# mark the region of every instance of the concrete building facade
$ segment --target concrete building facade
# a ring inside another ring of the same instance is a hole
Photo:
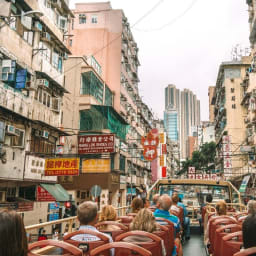
[[[111,172],[115,172],[121,186],[121,179],[128,195],[133,194],[135,189],[139,192],[149,186],[151,177],[150,163],[143,161],[142,152],[141,137],[146,135],[148,131],[154,127],[153,120],[153,114],[147,105],[143,103],[138,91],[138,67],[140,64],[138,58],[138,48],[136,43],[133,38],[128,21],[122,10],[113,10],[109,2],[105,3],[91,3],[77,4],[73,12],[75,17],[69,28],[69,34],[73,35],[68,42],[68,46],[73,56],[67,64],[73,66],[72,62],[78,62],[78,68],[76,77],[68,77],[70,84],[76,83],[76,94],[79,94],[80,102],[78,108],[80,112],[83,110],[85,115],[93,117],[92,112],[93,105],[101,105],[103,109],[106,104],[95,94],[85,91],[83,97],[79,91],[81,81],[81,77],[84,73],[79,66],[81,61],[86,66],[85,62],[97,72],[98,79],[102,80],[103,86],[107,87],[113,96],[112,109],[115,113],[129,125],[129,129],[126,135],[121,137],[117,134],[117,141],[115,159],[115,166]],[[99,129],[100,121],[94,125],[94,131],[89,127],[81,126],[81,114],[79,132],[88,133],[104,133],[111,132],[111,129]],[[96,185],[99,180],[93,179],[86,186],[89,188],[95,183]],[[125,163],[125,167],[122,171],[119,165],[121,157]],[[75,114],[79,120],[78,110]],[[78,60],[82,55],[84,60]],[[117,200],[111,201],[116,205]],[[77,122],[73,123],[77,128]],[[72,98],[73,102],[77,98]]]
[[[248,67],[248,59],[244,58],[240,61],[223,62],[219,69],[215,91],[212,102],[215,107],[215,135],[217,147],[217,168],[223,172],[225,179],[231,179],[244,173],[244,167],[246,163],[246,159],[238,153],[241,145],[245,142],[246,136],[246,127],[244,120],[247,114],[247,109],[243,106],[248,96],[244,94],[243,88],[241,85],[242,81]]]
[[[47,210],[48,203],[43,203],[38,196],[38,189],[41,184],[49,184],[54,187],[57,180],[57,176],[45,176],[45,160],[57,154],[56,146],[60,144],[60,138],[69,134],[60,129],[63,124],[62,103],[63,95],[67,92],[64,81],[64,70],[63,63],[70,51],[65,47],[64,35],[67,31],[68,22],[73,15],[69,9],[67,0],[55,1],[39,1],[25,0],[23,1],[2,1],[0,24],[0,152],[0,198],[3,204],[22,213],[25,225],[38,223],[40,218],[45,222],[49,216]],[[47,205],[39,210],[41,204]]]
[[[213,96],[214,96],[215,86],[209,86],[208,89],[209,105],[209,121],[212,123],[214,123],[214,105],[211,104]]]

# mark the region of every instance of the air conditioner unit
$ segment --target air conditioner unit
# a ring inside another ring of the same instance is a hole
[[[15,129],[15,134],[16,136],[20,136],[20,130],[16,128]]]
[[[32,29],[32,30],[37,31],[42,31],[43,28],[42,23],[41,23],[38,21],[37,20],[34,24],[33,28]]]
[[[44,130],[42,134],[42,137],[48,139],[49,137],[49,132]]]
[[[49,81],[46,79],[38,79],[37,78],[36,83],[38,86],[42,86],[49,87]]]
[[[35,131],[34,135],[38,137],[41,136],[42,136],[42,132],[39,130],[35,130]]]
[[[7,125],[6,133],[9,135],[13,135],[16,136],[17,134],[15,132],[15,127],[11,125]]]
[[[0,80],[3,81],[7,81],[11,82],[15,81],[15,73],[7,72],[1,72],[0,75]]]
[[[0,191],[0,202],[5,202],[6,200],[6,192],[4,191]]]
[[[41,38],[42,42],[43,41],[51,42],[51,35],[47,32],[43,32]]]

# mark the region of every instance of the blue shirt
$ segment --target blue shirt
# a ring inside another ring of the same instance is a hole
[[[175,229],[174,230],[174,237],[176,237],[176,232],[179,232],[180,230],[180,222],[178,217],[169,213],[169,211],[159,210],[161,209],[156,209],[154,213],[153,213],[155,217],[165,218],[166,219],[170,221],[174,224]]]
[[[186,207],[183,203],[179,202],[178,201],[177,205],[183,208],[184,216],[184,218],[187,217],[188,213]]]

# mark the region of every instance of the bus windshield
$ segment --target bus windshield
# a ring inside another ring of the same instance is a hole
[[[206,185],[188,184],[189,185],[183,184],[170,184],[166,185],[162,183],[159,187],[159,191],[160,195],[165,194],[167,194],[171,196],[173,192],[178,192],[179,196],[182,200],[183,203],[188,206],[198,207],[205,203],[207,194],[211,194],[213,198],[213,203],[214,203],[220,200],[224,200],[228,198],[229,198],[229,190],[227,186],[210,185]]]

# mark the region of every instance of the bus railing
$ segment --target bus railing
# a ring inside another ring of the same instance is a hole
[[[34,231],[32,230],[43,228],[49,226],[58,225],[56,224],[61,224],[65,223],[69,225],[69,229],[68,232],[72,232],[72,228],[74,223],[78,223],[77,217],[76,216],[74,217],[70,217],[57,220],[31,225],[25,227],[26,232],[29,233],[29,231]],[[129,207],[130,206],[126,206],[122,207],[115,208],[116,212],[117,210],[117,216],[126,215],[126,212]]]

